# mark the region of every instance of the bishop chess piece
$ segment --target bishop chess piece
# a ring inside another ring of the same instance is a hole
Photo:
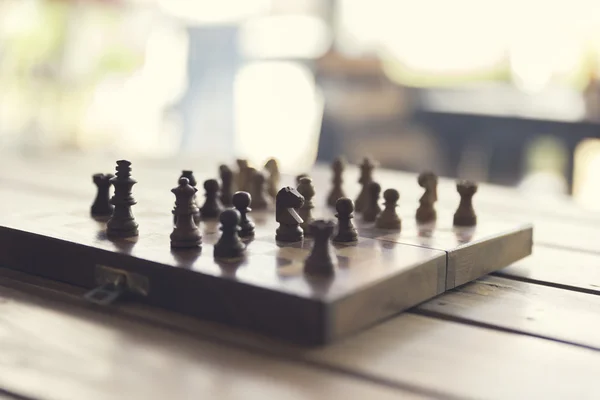
[[[98,173],[93,175],[93,182],[97,188],[97,193],[94,201],[91,207],[91,215],[95,218],[104,218],[108,219],[112,215],[114,207],[110,202],[110,192],[111,180],[115,175]]]
[[[457,190],[461,198],[458,208],[454,215],[454,226],[467,227],[475,226],[477,222],[477,218],[473,206],[472,200],[474,195],[477,191],[478,186],[474,183],[469,181],[459,181],[457,184]]]
[[[310,236],[310,225],[314,219],[312,215],[312,211],[315,207],[312,199],[316,194],[314,186],[311,178],[307,177],[302,177],[297,187],[297,191],[304,197],[304,204],[299,208],[298,213],[303,222],[300,226],[303,231],[305,236]]]
[[[198,210],[194,200],[197,189],[191,185],[189,179],[185,177],[181,177],[178,182],[178,186],[171,191],[176,197],[174,213],[176,220],[175,226],[170,236],[171,244],[171,248],[192,248],[199,247],[202,242],[202,237],[198,228],[194,220],[194,217]]]
[[[268,208],[272,203],[267,191],[267,185],[266,179],[263,173],[255,170],[252,175],[251,182],[251,189],[250,193],[253,200],[253,206],[255,210],[263,210]]]
[[[305,261],[304,267],[304,271],[306,275],[329,276],[335,274],[335,263],[330,251],[329,240],[333,233],[335,225],[332,221],[316,220],[311,223],[311,232],[313,232],[314,240],[312,251]]]
[[[223,205],[227,207],[232,205],[232,198],[234,191],[234,175],[232,170],[228,166],[223,164],[219,168],[219,173],[221,181],[221,189],[220,200]]]
[[[401,230],[401,220],[398,214],[396,209],[400,196],[398,191],[394,189],[388,189],[383,192],[383,197],[385,201],[384,206],[384,210],[380,213],[375,222],[375,228],[386,229]]]
[[[335,215],[338,221],[338,227],[336,236],[333,239],[334,242],[344,243],[355,242],[358,240],[358,233],[352,221],[354,214],[354,204],[352,200],[348,198],[342,197],[337,200],[335,206],[337,213]]]
[[[332,188],[327,198],[327,204],[333,208],[336,204],[336,203],[339,198],[346,197],[342,187],[343,181],[343,174],[345,167],[345,162],[343,158],[339,157],[332,163],[333,178],[332,179]]]
[[[371,182],[373,182],[373,172],[375,165],[373,161],[369,158],[365,158],[360,166],[361,173],[358,182],[362,185],[361,190],[355,202],[355,208],[356,212],[363,212],[367,207],[369,200],[369,196],[368,187]]]
[[[181,174],[180,178],[184,177],[188,179],[189,185],[196,189],[197,182],[193,174],[193,171],[189,170],[183,170]],[[196,202],[196,194],[194,194],[193,199],[193,204],[195,208],[193,215],[193,220],[196,225],[200,223],[200,212]],[[177,222],[177,216],[174,208],[172,212],[173,214],[173,221],[175,225]]]
[[[436,175],[430,172],[424,172],[418,176],[418,184],[426,190],[419,200],[420,205],[416,212],[416,218],[417,222],[423,224],[435,221],[437,218],[437,214],[433,204],[437,201],[437,187],[438,179]]]
[[[203,205],[200,209],[200,215],[202,220],[212,219],[217,218],[223,209],[219,199],[219,195],[220,189],[218,181],[214,179],[209,179],[204,182],[205,197],[205,201]]]
[[[106,226],[106,233],[108,237],[121,238],[133,237],[138,236],[138,225],[134,218],[131,208],[136,202],[132,195],[132,186],[138,182],[131,178],[131,162],[124,160],[117,161],[116,176],[110,179],[114,189],[114,194],[110,201],[114,208],[112,215]]]
[[[381,211],[381,208],[379,204],[379,200],[381,191],[381,186],[376,182],[370,182],[367,188],[367,193],[368,197],[366,198],[367,202],[365,208],[363,212],[363,221],[368,222],[375,222],[378,216]]]
[[[294,242],[301,241],[304,235],[300,225],[303,221],[297,211],[304,203],[304,198],[295,188],[289,187],[285,187],[278,191],[276,198],[276,222],[280,223],[276,231],[276,241],[287,242]]]
[[[276,197],[280,182],[280,175],[279,164],[275,158],[270,158],[265,164],[264,169],[269,172],[269,176],[267,182],[267,191],[270,196],[274,199]]]
[[[214,257],[229,259],[242,257],[246,248],[245,244],[242,242],[238,234],[239,230],[240,214],[236,209],[227,209],[222,212],[219,217],[221,225],[220,229],[222,232],[221,236],[218,241],[214,246]]]
[[[253,237],[255,234],[255,225],[253,221],[248,218],[247,214],[252,210],[250,207],[252,199],[250,193],[239,191],[234,194],[232,199],[233,205],[240,215],[240,219],[239,226],[240,227],[239,234],[240,237],[245,238]]]

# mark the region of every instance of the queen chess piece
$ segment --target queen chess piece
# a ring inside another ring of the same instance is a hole
[[[189,179],[185,177],[181,177],[178,182],[178,186],[170,191],[175,195],[176,199],[174,213],[176,220],[175,226],[170,236],[171,244],[171,248],[193,248],[200,247],[202,241],[202,237],[198,228],[194,220],[194,215],[198,209],[195,203],[194,199],[197,189],[191,185]]]

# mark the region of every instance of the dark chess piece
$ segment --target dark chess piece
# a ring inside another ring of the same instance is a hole
[[[338,220],[338,226],[337,233],[333,240],[335,242],[345,243],[352,242],[356,242],[358,239],[358,233],[352,221],[354,214],[354,204],[352,200],[345,197],[337,199],[335,206],[337,211],[336,216]]]
[[[472,199],[478,188],[477,184],[469,181],[459,181],[457,184],[457,190],[461,197],[458,208],[454,215],[454,226],[470,227],[476,225],[477,219],[473,206]]]
[[[376,221],[377,217],[381,211],[381,208],[379,204],[379,199],[381,191],[381,186],[376,182],[370,182],[367,188],[368,197],[366,198],[367,202],[365,208],[363,212],[363,221],[368,222],[372,222]]]
[[[364,158],[360,166],[361,173],[358,182],[362,185],[361,190],[355,202],[355,208],[356,212],[362,213],[367,207],[369,200],[369,196],[368,187],[371,182],[373,182],[373,172],[375,165],[373,161],[368,158]]]
[[[183,170],[181,174],[180,178],[184,177],[184,178],[188,179],[190,185],[194,188],[196,188],[197,182],[193,174],[193,171],[189,170]],[[193,204],[195,208],[193,215],[194,224],[198,225],[200,222],[200,213],[199,209],[197,205],[197,201],[195,191],[193,198]],[[176,224],[177,222],[177,216],[174,208],[172,212],[173,214],[173,223]]]
[[[114,188],[114,194],[110,201],[114,206],[114,210],[111,217],[106,226],[106,233],[108,237],[122,238],[138,236],[138,225],[134,218],[131,208],[136,202],[132,195],[132,186],[137,183],[130,175],[131,171],[131,162],[124,160],[117,161],[116,176],[110,179],[110,181]]]
[[[240,191],[245,191],[249,192],[251,168],[247,159],[237,159],[236,162],[238,167],[237,180],[237,189]]]
[[[220,200],[223,205],[227,207],[232,206],[232,198],[234,191],[233,187],[234,185],[234,175],[232,170],[228,166],[223,164],[219,168],[219,173],[221,181],[221,189]]]
[[[275,158],[270,158],[265,164],[264,168],[268,171],[269,175],[267,182],[267,191],[270,196],[274,199],[276,197],[279,186],[280,179],[280,175],[279,164]]]
[[[217,218],[223,209],[219,199],[219,194],[220,190],[218,181],[214,179],[209,179],[204,182],[205,197],[205,201],[203,205],[200,209],[201,220],[202,218],[204,220]]]
[[[239,230],[240,214],[236,209],[227,209],[222,212],[219,217],[221,225],[220,229],[222,232],[221,236],[218,241],[214,246],[214,258],[238,258],[243,256],[246,246],[241,240],[238,234]]]
[[[388,189],[384,191],[383,195],[385,202],[384,204],[385,206],[384,210],[380,213],[375,222],[375,227],[382,229],[388,229],[401,230],[401,219],[397,213],[396,209],[400,196],[398,191],[394,189]]]
[[[417,222],[423,224],[437,220],[437,214],[433,204],[437,201],[437,187],[438,179],[436,175],[430,172],[424,172],[419,175],[418,180],[418,184],[426,190],[419,200],[420,205],[416,212],[416,218]]]
[[[298,186],[299,185],[302,178],[306,178],[310,176],[306,173],[302,173],[296,176],[296,186]]]
[[[114,207],[110,202],[110,192],[111,180],[115,175],[98,173],[93,175],[93,182],[97,187],[97,193],[94,201],[91,207],[91,215],[95,218],[108,218],[112,215]]]
[[[278,191],[276,198],[276,221],[280,224],[276,231],[276,240],[283,242],[295,242],[303,240],[303,231],[300,227],[300,225],[303,221],[297,211],[304,203],[304,198],[295,188],[289,187],[285,187]]]
[[[239,236],[243,238],[253,237],[255,234],[255,224],[248,218],[247,214],[252,210],[250,207],[252,199],[250,194],[242,191],[237,191],[233,196],[232,201],[233,205],[240,215],[240,219],[239,228],[240,226]]]
[[[332,168],[333,174],[332,182],[333,186],[327,198],[327,204],[332,207],[336,205],[337,200],[340,198],[345,197],[345,194],[342,187],[343,181],[343,174],[345,167],[345,161],[342,157],[338,157],[332,164]]]
[[[316,220],[311,223],[310,229],[314,237],[314,241],[312,251],[305,261],[304,266],[304,272],[309,275],[328,276],[334,275],[335,270],[334,268],[335,264],[330,249],[329,240],[334,231],[335,225],[332,221]]]
[[[300,182],[297,187],[297,191],[304,197],[304,204],[299,208],[298,213],[303,222],[300,226],[303,231],[305,236],[310,235],[310,225],[314,219],[312,216],[312,211],[315,207],[312,199],[316,194],[314,186],[311,178],[307,177],[300,178]]]
[[[268,208],[271,203],[271,199],[267,192],[266,178],[262,172],[254,170],[252,174],[251,181],[251,189],[250,193],[253,200],[253,208],[256,210],[263,210]]]
[[[176,197],[174,213],[176,221],[175,226],[170,236],[171,243],[171,247],[176,248],[192,248],[199,247],[202,242],[202,237],[198,228],[194,220],[195,215],[198,211],[195,201],[195,196],[197,189],[190,184],[190,180],[185,177],[181,177],[178,182],[179,186],[170,190]]]

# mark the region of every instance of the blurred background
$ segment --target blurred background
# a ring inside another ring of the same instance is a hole
[[[369,154],[384,167],[409,171],[432,170],[441,175],[519,187],[546,196],[572,196],[586,207],[600,208],[600,3],[596,0],[277,0],[60,0],[0,0],[0,147],[10,153],[66,150],[159,157],[190,156],[199,160],[244,157],[257,164],[274,155],[287,173],[305,170],[317,160],[328,162],[341,153],[352,163]]]

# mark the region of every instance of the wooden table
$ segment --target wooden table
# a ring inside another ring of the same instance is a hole
[[[503,270],[438,297],[369,330],[326,347],[310,348],[296,346],[128,302],[107,310],[82,301],[83,290],[0,268],[0,398],[71,399],[238,399],[313,399],[390,399],[405,398],[534,399],[598,398],[596,383],[600,370],[600,337],[596,330],[600,323],[600,215],[578,209],[566,200],[540,201],[508,189],[481,184],[475,203],[480,215],[488,213],[511,220],[535,223],[535,254]],[[60,207],[61,199],[74,198],[91,203],[94,187],[69,187],[69,174],[88,174],[89,170],[110,171],[112,164],[89,156],[82,160],[66,155],[56,158],[15,159],[5,156],[0,163],[0,195],[3,212],[13,212],[35,200]],[[412,207],[421,193],[411,174],[378,171],[377,177],[384,187],[395,186],[402,192],[401,207]],[[135,166],[143,166],[146,176],[134,176],[141,181],[161,176],[166,179],[185,166],[186,162],[154,162],[133,159]],[[441,179],[439,208],[455,208],[458,197],[451,181]],[[318,187],[328,187],[329,173],[318,167],[313,173]],[[355,192],[357,171],[351,168],[346,175],[347,192]],[[200,181],[212,171],[196,176]]]

